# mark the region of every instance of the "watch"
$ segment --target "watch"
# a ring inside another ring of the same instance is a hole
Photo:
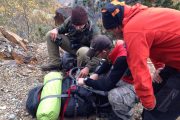
[[[87,77],[83,79],[83,80],[85,84],[88,79],[88,77]]]

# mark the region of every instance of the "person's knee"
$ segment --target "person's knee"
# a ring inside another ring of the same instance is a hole
[[[50,33],[51,35],[50,31],[48,31],[45,36],[45,38],[47,42],[51,41],[51,38]]]
[[[135,97],[133,96],[136,96],[132,93],[131,92],[128,88],[125,87],[121,88],[120,87],[118,88],[112,89],[108,94],[108,98],[113,110],[117,113],[122,114],[123,116],[123,114],[130,117],[131,116],[133,115],[133,108],[135,104]]]
[[[119,94],[117,90],[116,89],[112,89],[110,92],[109,90],[108,97],[110,103],[113,107],[117,107],[117,105],[120,106],[118,105],[123,105],[124,104],[123,101],[122,94]]]
[[[89,47],[82,47],[78,49],[76,53],[77,57],[81,57],[80,58],[87,56],[87,53],[89,49]]]
[[[76,53],[77,59],[77,66],[84,66],[87,62],[89,59],[87,56],[87,53],[89,49],[88,47],[82,47],[78,49]]]

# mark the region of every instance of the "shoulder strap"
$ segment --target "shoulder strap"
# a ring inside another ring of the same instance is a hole
[[[44,86],[48,83],[53,81],[60,80],[62,79],[60,78],[54,78],[50,80],[45,83]]]
[[[67,98],[68,96],[68,94],[63,94],[59,95],[52,95],[46,96],[42,98],[41,98],[40,102],[44,100],[44,99],[51,98]]]
[[[95,89],[92,89],[87,87],[83,87],[84,88],[92,92],[98,94],[98,95],[102,95],[102,96],[108,96],[108,92],[102,91],[101,90],[95,90]],[[82,86],[81,86],[82,87]]]

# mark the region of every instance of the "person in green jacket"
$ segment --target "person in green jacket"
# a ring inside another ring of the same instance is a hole
[[[65,20],[63,24],[62,24],[58,27],[48,32],[46,36],[48,52],[49,56],[49,64],[45,65],[44,65],[41,67],[43,71],[56,70],[61,70],[62,68],[60,57],[59,48],[60,47],[65,51],[73,55],[77,56],[77,64],[78,66],[82,66],[82,64],[85,64],[87,65],[89,69],[91,69],[90,67],[94,66],[98,63],[96,59],[89,61],[88,58],[86,57],[85,57],[90,45],[91,41],[91,39],[95,36],[100,34],[98,27],[89,20],[88,17],[87,13],[84,8],[80,6],[76,6],[76,7],[72,9],[72,12],[70,17]],[[88,61],[90,62],[86,63],[83,63],[83,61]]]

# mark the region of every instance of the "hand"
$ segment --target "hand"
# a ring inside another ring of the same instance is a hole
[[[96,80],[98,79],[98,74],[92,74],[90,77],[91,79]]]
[[[58,30],[56,28],[50,31],[50,36],[52,41],[56,41],[57,36],[58,34]]]
[[[163,79],[161,78],[159,74],[163,68],[158,68],[155,72],[153,76],[153,82],[155,82],[159,84],[162,83]]]
[[[89,69],[90,68],[86,67],[81,70],[79,75],[78,78],[82,78],[86,77],[89,73]]]
[[[77,80],[78,84],[79,85],[81,86],[85,84],[84,82],[84,78],[78,78],[78,82]]]

